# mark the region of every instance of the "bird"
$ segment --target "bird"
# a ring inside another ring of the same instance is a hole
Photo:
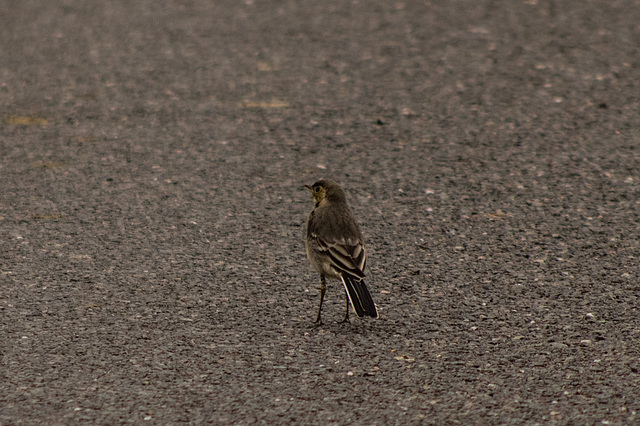
[[[359,317],[368,316],[374,318],[378,317],[377,309],[372,297],[365,283],[366,251],[361,232],[346,201],[345,193],[338,183],[331,180],[320,179],[311,186],[305,185],[311,192],[315,203],[315,207],[308,216],[306,233],[306,252],[311,265],[320,275],[321,282],[319,307],[315,324],[322,324],[321,314],[323,301],[326,290],[326,277],[340,279],[344,287],[346,295],[346,309],[345,316],[342,322],[349,322],[349,303]]]

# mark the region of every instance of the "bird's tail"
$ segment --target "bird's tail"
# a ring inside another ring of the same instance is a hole
[[[358,279],[348,274],[344,273],[341,276],[342,281],[352,306],[359,317],[366,315],[376,319],[378,316],[376,307],[371,295],[363,279]]]

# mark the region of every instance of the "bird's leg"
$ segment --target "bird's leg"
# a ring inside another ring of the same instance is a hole
[[[345,288],[345,293],[346,307],[345,316],[341,323],[348,323],[350,322],[349,317],[349,298]]]
[[[321,273],[321,282],[320,297],[320,301],[318,311],[317,318],[315,322],[316,324],[321,325],[322,323],[321,316],[321,312],[323,300],[326,290],[326,282],[325,275]]]

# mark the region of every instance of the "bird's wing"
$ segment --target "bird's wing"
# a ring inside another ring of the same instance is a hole
[[[360,279],[365,278],[364,270],[366,263],[366,254],[364,246],[360,240],[342,239],[335,241],[329,241],[316,236],[319,251],[326,253],[329,258],[334,268],[340,272],[346,272]]]

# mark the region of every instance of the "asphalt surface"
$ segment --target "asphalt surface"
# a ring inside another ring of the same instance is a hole
[[[33,0],[0,4],[0,424],[378,424],[619,424],[640,422],[639,220],[640,216],[640,3],[631,0],[409,1],[122,1],[102,2]],[[304,250],[304,224],[313,202],[303,187],[324,176],[342,183],[368,243],[370,285],[381,318],[342,324],[344,293],[335,281],[328,287],[323,326],[314,326],[320,278],[309,267]]]

